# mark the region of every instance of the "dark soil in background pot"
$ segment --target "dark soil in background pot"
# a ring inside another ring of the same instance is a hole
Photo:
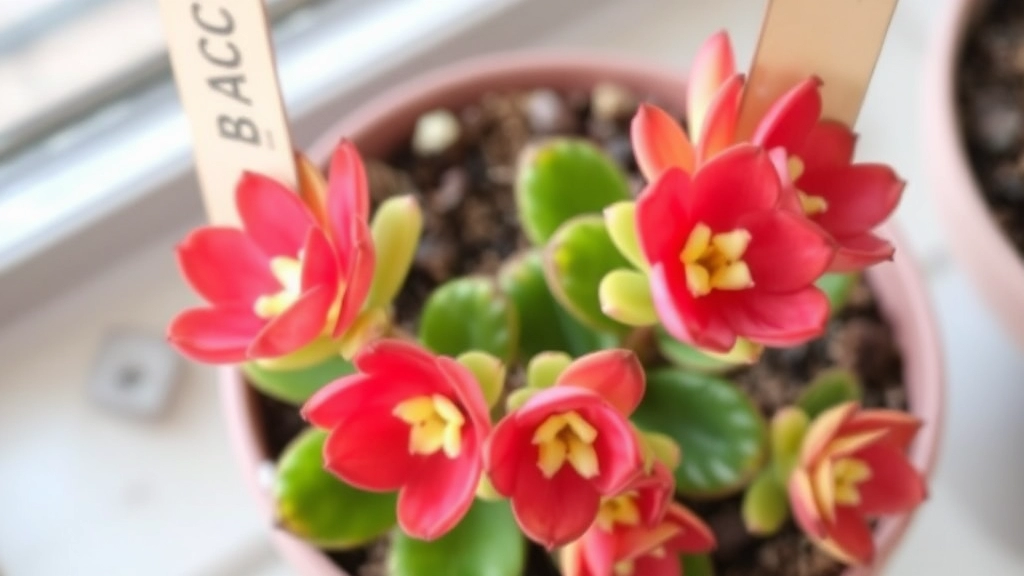
[[[597,142],[628,171],[636,189],[642,186],[629,143],[628,125],[637,104],[634,96],[619,88],[603,85],[592,92],[561,94],[542,89],[518,94],[492,94],[452,116],[433,119],[456,130],[441,138],[408,146],[384,162],[367,160],[374,204],[391,194],[417,193],[425,210],[425,230],[413,269],[396,303],[399,322],[413,331],[418,313],[430,292],[443,281],[466,274],[495,272],[503,260],[528,244],[520,232],[515,212],[513,186],[517,154],[532,139],[554,134],[583,135]],[[793,402],[812,377],[822,369],[839,366],[856,371],[865,386],[865,406],[906,409],[900,354],[888,325],[880,315],[868,284],[860,283],[853,292],[848,307],[834,318],[824,338],[794,349],[768,351],[760,363],[730,375],[759,403],[766,416]],[[845,568],[814,548],[792,523],[771,539],[757,539],[745,533],[740,516],[740,495],[719,501],[689,504],[714,528],[720,543],[714,557],[718,576],[837,576]],[[304,426],[296,408],[259,396],[268,447],[275,457]],[[386,540],[362,549],[330,556],[353,576],[385,576]],[[558,570],[540,547],[532,546],[526,576],[558,576]]]
[[[967,34],[958,70],[957,94],[962,131],[973,168],[993,215],[1019,253],[1024,257],[1024,4],[1018,0],[994,0]]]

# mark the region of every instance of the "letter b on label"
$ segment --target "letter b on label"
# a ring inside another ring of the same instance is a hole
[[[257,125],[250,119],[246,117],[240,117],[234,118],[224,114],[218,116],[217,121],[219,133],[222,138],[244,142],[257,146],[261,144],[260,134]]]

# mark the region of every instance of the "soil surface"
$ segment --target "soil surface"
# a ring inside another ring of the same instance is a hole
[[[628,171],[637,191],[641,184],[628,139],[628,125],[636,106],[637,97],[620,88],[602,85],[590,93],[561,94],[542,89],[523,93],[486,95],[481,101],[438,122],[457,129],[425,143],[421,139],[415,151],[411,144],[384,162],[368,160],[368,170],[374,204],[393,194],[412,193],[419,196],[426,213],[424,235],[409,278],[396,303],[399,321],[405,329],[414,330],[418,311],[431,291],[445,280],[465,274],[495,272],[503,259],[528,245],[517,224],[513,191],[516,159],[520,150],[532,140],[555,134],[583,135],[597,142]],[[906,408],[900,354],[889,328],[877,310],[869,287],[862,282],[853,292],[848,306],[832,320],[825,337],[798,348],[768,351],[758,365],[735,372],[731,377],[750,393],[767,415],[792,402],[818,371],[833,367],[846,367],[858,373],[865,387],[864,405]],[[717,576],[837,576],[844,567],[817,550],[791,523],[773,538],[756,539],[745,532],[739,513],[740,496],[711,503],[687,502],[711,525],[719,539],[719,550],[713,555]],[[304,426],[295,408],[261,396],[260,401],[268,445],[275,457]],[[330,556],[353,576],[385,576],[386,540],[360,550]],[[526,576],[559,576],[558,570],[541,548],[532,546]]]
[[[1024,5],[1018,0],[994,0],[976,26],[968,33],[959,65],[957,89],[961,128],[974,171],[993,215],[1020,254],[1024,257]]]

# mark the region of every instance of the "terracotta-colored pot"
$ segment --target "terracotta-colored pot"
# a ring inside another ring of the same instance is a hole
[[[486,57],[460,64],[401,86],[352,114],[326,134],[311,150],[312,159],[324,161],[341,136],[352,138],[367,157],[382,157],[409,138],[416,119],[425,112],[441,106],[456,108],[477,100],[485,91],[528,88],[541,86],[559,89],[588,89],[600,81],[612,81],[668,102],[680,102],[684,92],[684,73],[600,57],[564,56],[522,54],[518,55]],[[885,313],[894,328],[904,356],[904,368],[911,410],[926,423],[909,456],[916,467],[930,474],[935,463],[943,416],[944,371],[935,324],[924,286],[907,250],[900,249],[895,263],[878,266],[868,275]],[[221,370],[222,397],[233,442],[253,492],[269,519],[272,508],[271,497],[260,479],[269,462],[255,405],[255,392],[245,384],[240,372],[232,367]],[[281,553],[299,573],[309,576],[343,576],[343,572],[317,550],[278,530],[273,537]],[[911,519],[907,516],[883,520],[876,533],[879,566],[894,548]],[[873,570],[848,570],[845,576],[868,576]]]
[[[951,0],[947,5],[930,51],[925,88],[925,127],[926,159],[932,179],[929,185],[936,195],[944,224],[949,231],[950,247],[957,260],[969,273],[975,285],[1019,344],[1024,348],[1024,260],[992,216],[970,164],[960,124],[956,93],[959,63],[966,35],[989,4],[989,0]]]

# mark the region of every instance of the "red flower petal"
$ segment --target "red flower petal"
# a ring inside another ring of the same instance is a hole
[[[871,516],[902,513],[912,510],[925,500],[927,493],[925,482],[921,476],[909,463],[905,455],[892,444],[885,442],[877,442],[856,453],[855,457],[865,462],[871,470],[871,477],[858,485],[861,501],[858,510],[863,514]]]
[[[418,458],[410,455],[408,447],[410,430],[409,425],[390,414],[389,410],[363,410],[344,421],[341,427],[334,429],[329,436],[324,448],[325,468],[356,488],[373,491],[395,491],[414,476],[424,472],[418,468]]]
[[[897,410],[872,409],[859,411],[841,426],[839,434],[846,435],[881,429],[888,430],[884,440],[902,451],[908,449],[922,425],[921,420],[910,414]]]
[[[336,148],[331,159],[328,176],[327,211],[333,238],[342,253],[349,253],[353,248],[356,237],[355,222],[367,223],[369,215],[369,195],[365,169],[359,153],[353,144],[343,139]]]
[[[840,552],[854,563],[861,564],[869,564],[874,558],[874,545],[871,531],[864,518],[850,508],[841,506],[836,508],[836,522],[827,526],[828,539],[827,543],[832,545]]]
[[[687,82],[687,120],[691,134],[701,135],[706,116],[713,100],[723,84],[736,73],[733,54],[728,35],[725,31],[719,31],[708,39],[699,50],[694,60]]]
[[[750,145],[737,145],[720,154],[702,167],[694,177],[690,194],[690,219],[694,222],[704,222],[715,232],[727,232],[735,228],[739,219],[748,213],[775,208],[780,200],[781,184],[776,169],[767,153],[760,148]],[[662,216],[661,225],[666,226],[665,216]]]
[[[840,429],[845,426],[859,409],[857,402],[847,402],[827,410],[814,419],[803,440],[800,455],[800,466],[809,469],[814,468],[822,456],[825,449],[838,434]]]
[[[481,473],[480,446],[473,434],[464,431],[462,453],[452,460],[440,452],[425,458],[415,458],[417,466],[400,492],[397,508],[398,521],[403,531],[415,538],[423,540],[434,540],[451,530],[467,513],[474,500]]]
[[[795,520],[802,530],[813,537],[820,539],[824,537],[826,532],[825,522],[814,494],[811,480],[805,468],[797,468],[791,474],[787,487],[790,505]]]
[[[410,383],[414,382],[429,387],[426,389],[446,393],[450,391],[438,372],[435,362],[436,357],[424,349],[414,344],[396,339],[382,339],[367,344],[353,360],[354,364],[361,372],[400,382]]]
[[[641,104],[631,123],[631,138],[636,159],[642,173],[648,182],[653,181],[670,168],[679,168],[687,172],[692,172],[695,166],[694,149],[686,134],[676,120],[660,108],[649,104]]]
[[[789,151],[801,149],[815,125],[820,119],[822,107],[819,89],[821,82],[817,77],[806,80],[797,85],[782,96],[773,104],[759,123],[751,141],[766,148],[784,147]]]
[[[776,294],[758,291],[747,291],[731,294],[722,294],[722,298],[729,297],[732,303],[723,307],[723,311],[735,333],[767,346],[786,347],[801,344],[824,333],[829,313],[828,300],[822,291],[812,286],[799,291],[783,294]]]
[[[815,215],[814,220],[831,233],[839,237],[864,233],[887,219],[895,209],[901,197],[904,184],[888,166],[872,164],[857,164],[823,170],[810,170],[797,181],[798,186],[807,193],[823,197],[828,203],[828,208],[825,212]]]
[[[375,266],[375,255],[370,230],[364,221],[353,222],[356,239],[353,249],[349,254],[348,267],[345,274],[346,284],[337,323],[334,329],[334,337],[341,336],[351,325],[358,315],[366,299],[372,283]]]
[[[536,462],[525,461],[530,442],[524,440],[526,433],[520,425],[516,412],[506,416],[497,423],[488,439],[484,455],[485,467],[492,485],[498,493],[506,497],[510,497],[516,492],[519,472],[525,466],[536,466]],[[537,452],[530,450],[533,454]]]
[[[821,120],[810,130],[804,143],[799,149],[790,151],[790,153],[799,156],[808,170],[819,170],[831,167],[848,165],[852,162],[856,141],[856,135],[843,123],[827,120]]]
[[[183,275],[193,289],[209,302],[216,304],[231,304],[251,306],[259,296],[276,292],[282,288],[270,271],[268,258],[254,242],[239,228],[204,227],[191,232],[177,248],[177,259]]]
[[[577,574],[589,574],[595,576],[612,575],[616,559],[616,534],[593,525],[579,541],[579,553],[582,557],[581,565],[586,570]],[[571,576],[567,570],[565,576]]]
[[[680,530],[677,536],[671,539],[667,545],[670,550],[679,553],[703,553],[713,550],[716,546],[716,537],[709,527],[689,509],[678,503],[672,503],[667,510],[665,521],[677,526]]]
[[[250,305],[241,307],[197,308],[187,310],[179,314],[172,322],[168,330],[168,340],[183,355],[197,361],[216,364],[239,363],[246,360],[246,351],[250,343],[265,323],[254,314]]]
[[[296,257],[304,241],[309,228],[315,224],[312,216],[298,196],[279,182],[258,174],[245,172],[237,187],[236,200],[239,213],[246,231],[268,255],[282,255]]]
[[[600,495],[590,482],[583,479],[569,466],[564,467],[550,479],[544,478],[537,466],[524,465],[519,468],[516,492],[512,499],[512,510],[522,530],[528,537],[550,549],[577,539],[584,534],[596,518],[600,503]]]
[[[719,316],[711,314],[717,294],[704,296],[713,303],[707,306],[700,305],[688,290],[681,262],[677,259],[655,264],[650,270],[650,283],[654,305],[661,322],[670,335],[679,340],[710,350],[724,352],[731,350],[735,344],[737,334]]]
[[[277,358],[297,350],[310,342],[322,333],[331,306],[335,297],[335,292],[329,286],[318,286],[303,294],[283,312],[269,321],[255,338],[249,348],[248,353],[251,358]]]
[[[657,556],[648,554],[648,555],[637,558],[634,562],[633,574],[647,576],[683,576],[683,570],[681,561],[678,555],[674,554],[669,554]]]
[[[336,292],[338,285],[338,268],[337,257],[324,232],[318,228],[310,228],[304,244],[303,250],[301,288],[303,292],[307,291],[317,286],[325,286]]]
[[[704,163],[734,143],[739,112],[740,99],[744,84],[744,77],[739,73],[730,78],[721,86],[708,108],[702,130],[697,141],[697,154],[698,164]]]
[[[668,170],[652,183],[648,185],[637,201],[636,214],[636,224],[641,246],[648,261],[653,264],[664,258],[677,260],[692,227],[689,222],[688,211],[684,203],[686,198],[691,192],[691,184],[689,175],[680,169],[673,168]]]
[[[334,429],[345,425],[348,420],[359,415],[365,411],[390,415],[395,406],[408,398],[435,393],[434,388],[422,382],[386,378],[388,377],[356,373],[337,380],[323,387],[307,400],[302,409],[302,417],[313,425],[325,429]]]
[[[457,400],[456,404],[465,412],[472,426],[474,432],[478,437],[478,444],[482,445],[484,441],[490,432],[491,424],[489,410],[479,384],[469,370],[457,362],[446,357],[437,357],[435,361],[438,369],[446,378]]]
[[[820,228],[802,216],[787,211],[764,211],[744,217],[738,225],[750,232],[751,240],[743,257],[749,268],[756,290],[775,293],[790,292],[807,287],[820,277],[828,268],[835,254],[835,249],[830,239]]]
[[[892,260],[896,248],[887,241],[871,233],[863,233],[865,234],[837,239],[838,247],[835,257],[828,271],[835,272],[853,272],[862,270],[867,267],[882,262]]]
[[[595,352],[580,358],[573,362],[557,379],[557,384],[578,387],[591,390],[611,403],[622,415],[628,417],[635,410],[643,396],[645,388],[645,377],[643,369],[636,355],[628,350],[617,349]]]
[[[642,459],[636,433],[627,419],[609,406],[597,405],[581,409],[578,412],[599,431],[598,435],[593,445],[599,465],[599,474],[591,480],[594,486],[602,495],[610,496],[620,493],[642,473]]]

